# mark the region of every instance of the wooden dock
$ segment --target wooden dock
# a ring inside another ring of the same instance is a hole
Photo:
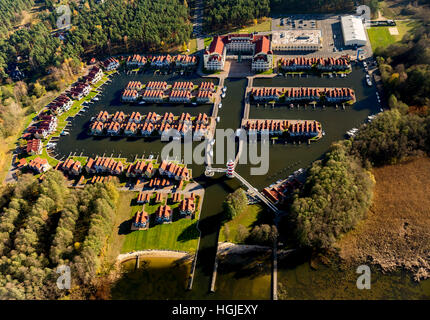
[[[218,262],[218,241],[217,244],[215,258],[214,265],[211,282],[210,288],[210,292],[215,292],[215,287],[217,274]],[[219,230],[218,233],[217,240],[219,237]]]
[[[277,272],[278,268],[277,263],[277,238],[274,242],[273,251],[272,256],[273,254],[273,264],[272,269],[273,267],[272,274],[272,281],[271,285],[272,289],[272,300],[278,300],[277,287]]]

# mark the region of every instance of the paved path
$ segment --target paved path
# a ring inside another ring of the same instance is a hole
[[[253,81],[254,77],[250,76],[252,77],[248,77],[248,84],[245,91],[244,103],[245,103],[244,107],[244,111],[243,116],[241,123],[244,121],[242,120],[246,120],[249,118],[250,108],[250,93],[252,89],[253,85]]]
[[[193,28],[194,26],[194,32],[196,33],[197,37],[197,50],[200,51],[204,50],[204,41],[205,37],[203,34],[203,17],[204,5],[202,0],[197,0],[196,3],[194,19]]]

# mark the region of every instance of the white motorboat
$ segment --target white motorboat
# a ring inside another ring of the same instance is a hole
[[[347,135],[351,137],[354,137],[358,131],[360,129],[354,128],[350,129],[352,130],[347,131]]]
[[[372,82],[370,76],[368,75],[366,75],[366,81],[368,85],[368,86],[372,86]]]
[[[218,107],[219,107],[220,110],[222,107],[222,103],[220,103]]]

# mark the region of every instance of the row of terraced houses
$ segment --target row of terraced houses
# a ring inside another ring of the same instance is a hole
[[[320,123],[316,121],[312,120],[271,120],[249,119],[244,122],[243,126],[249,135],[263,134],[261,133],[266,132],[271,136],[279,136],[285,133],[288,133],[290,137],[305,137],[310,138],[318,136],[322,134],[322,128]]]
[[[152,162],[148,161],[138,161],[134,163],[125,164],[118,160],[108,157],[97,157],[94,159],[90,157],[84,167],[80,161],[69,158],[64,161],[59,162],[54,169],[63,171],[67,176],[77,176],[85,172],[90,175],[100,175],[100,174],[116,176],[123,174],[128,178],[142,178],[151,179],[157,171],[161,177],[178,181],[187,181],[191,179],[191,174],[186,166],[167,161],[162,161],[157,170]],[[167,185],[165,182],[163,187]]]
[[[279,63],[280,68],[286,71],[309,71],[313,69],[323,72],[332,71],[346,71],[351,69],[351,61],[349,56],[337,57],[339,58],[329,57],[325,58],[321,57],[314,57],[308,58],[304,57],[286,58],[280,58]]]
[[[154,103],[170,102],[173,103],[190,103],[194,98],[197,103],[208,103],[212,100],[215,89],[214,83],[210,82],[202,82],[199,86],[195,86],[192,81],[175,82],[170,86],[164,81],[151,81],[144,85],[138,81],[130,81],[123,92],[121,99],[125,102],[137,102],[139,99],[145,102]]]
[[[197,57],[193,55],[173,55],[165,54],[167,55],[146,56],[138,54],[130,55],[126,60],[126,65],[129,67],[143,67],[148,64],[152,67],[162,68],[163,67],[168,67],[173,64],[179,68],[186,68],[195,66],[197,63]]]
[[[144,136],[150,136],[155,134],[162,135],[174,129],[182,135],[186,134],[190,129],[194,135],[194,139],[198,140],[205,136],[210,126],[211,119],[206,113],[201,113],[193,119],[189,113],[183,113],[179,116],[175,116],[171,113],[166,112],[163,116],[151,111],[146,115],[142,115],[138,112],[134,112],[130,115],[118,110],[115,114],[110,114],[106,111],[100,111],[93,121],[90,125],[90,133],[94,135],[119,135],[134,136],[139,135]]]
[[[73,99],[78,100],[79,100],[86,96],[90,93],[92,87],[91,86],[95,84],[101,80],[103,76],[103,71],[97,66],[93,66],[90,70],[88,75],[84,76],[81,80],[74,84],[72,86],[70,90],[70,95]]]
[[[312,88],[308,87],[292,88],[272,88],[263,87],[259,88],[252,88],[251,95],[256,102],[280,101],[281,99],[285,102],[315,101],[324,100],[330,103],[339,103],[351,101],[355,102],[356,99],[354,90],[349,88]]]
[[[41,140],[46,138],[57,130],[58,121],[57,117],[71,108],[73,104],[73,99],[80,99],[91,91],[91,85],[96,83],[102,79],[103,75],[103,71],[97,66],[93,66],[89,71],[89,73],[77,82],[73,84],[69,92],[60,95],[43,108],[39,114],[35,118],[29,127],[26,128],[21,138],[28,141],[24,150],[28,155],[42,154],[43,144]]]

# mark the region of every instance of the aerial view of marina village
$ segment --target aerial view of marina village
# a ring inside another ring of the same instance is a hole
[[[0,73],[0,163],[2,184],[0,190],[0,300],[411,300],[430,300],[430,81],[430,1],[389,0],[338,1],[332,0],[67,0],[1,0]],[[188,315],[189,309],[173,310]]]

